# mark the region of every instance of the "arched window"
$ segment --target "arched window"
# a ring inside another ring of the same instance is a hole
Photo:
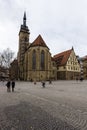
[[[36,68],[36,52],[37,51],[33,50],[32,59],[32,69],[35,70]]]
[[[40,60],[41,62],[40,67],[41,65],[41,70],[44,70],[45,68],[45,54],[43,50],[42,49],[41,56],[41,60]]]

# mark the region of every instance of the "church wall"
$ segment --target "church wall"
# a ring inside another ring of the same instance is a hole
[[[51,77],[50,78],[54,80],[58,79],[57,78],[57,66],[54,60],[53,62],[52,60],[51,65]]]
[[[28,52],[25,53],[24,66],[24,80],[27,80],[28,72]]]
[[[28,71],[27,69],[28,73],[27,76],[27,80],[32,80],[30,79],[34,80],[35,80],[35,79],[39,81],[40,80],[48,80],[51,76],[51,55],[48,49],[49,48],[44,47],[40,47],[36,46],[37,47],[30,47],[28,51],[28,55],[27,59],[28,57],[27,63],[28,61],[27,65],[28,63]],[[41,71],[40,65],[40,61],[41,51],[44,50],[45,54],[45,70]],[[34,70],[32,70],[32,55],[34,49],[36,52],[36,69]]]

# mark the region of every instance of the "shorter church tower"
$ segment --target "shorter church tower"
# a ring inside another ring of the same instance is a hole
[[[25,53],[29,45],[29,37],[30,33],[27,25],[26,24],[26,12],[24,12],[23,23],[23,25],[21,25],[19,33],[19,45],[18,58],[19,74],[19,78],[22,79],[23,79],[23,74],[24,76],[23,72],[24,68],[23,62],[24,64],[24,59]]]

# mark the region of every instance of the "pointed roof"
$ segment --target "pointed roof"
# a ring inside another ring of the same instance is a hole
[[[24,11],[24,15],[23,19],[27,20],[26,19],[26,11]]]
[[[20,28],[19,34],[20,36],[20,32],[24,32],[30,34],[28,27],[26,24],[26,12],[24,12],[23,21],[23,23]]]
[[[61,66],[66,64],[69,57],[73,49],[71,49],[66,51],[65,51],[58,54],[54,55],[54,57],[53,57],[57,64],[58,65],[60,65]]]
[[[23,26],[26,26],[26,12],[24,12],[23,22]]]
[[[38,46],[47,47],[49,49],[48,47],[41,36],[42,35],[39,35],[30,46],[33,47],[34,46]]]

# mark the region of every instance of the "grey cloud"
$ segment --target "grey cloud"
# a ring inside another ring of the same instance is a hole
[[[40,33],[48,45],[52,53],[53,54],[57,53],[61,51],[64,51],[64,49],[69,49],[73,46],[75,49],[76,53],[78,53],[78,55],[87,55],[87,29],[87,1],[85,0],[38,0],[37,1],[31,0],[21,0],[13,0],[15,1],[9,0],[0,0],[0,18],[1,16],[0,23],[0,30],[1,30],[0,34],[1,38],[0,39],[0,43],[4,43],[0,48],[5,48],[9,46],[10,47],[14,47],[14,51],[17,52],[18,48],[18,34],[20,27],[20,26],[22,23],[23,14],[26,9],[27,15],[27,24],[29,27],[31,33],[30,38],[31,43]],[[84,50],[84,52],[82,48],[86,48]],[[4,36],[6,37],[4,40]]]

